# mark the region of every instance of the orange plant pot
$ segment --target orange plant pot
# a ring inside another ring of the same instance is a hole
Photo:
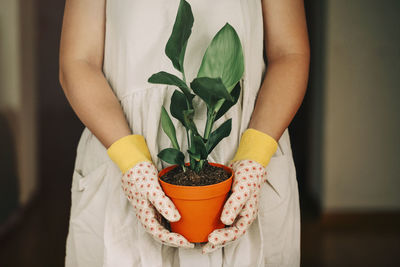
[[[172,201],[181,215],[181,219],[176,222],[170,222],[171,230],[184,236],[190,242],[197,243],[206,242],[209,234],[216,229],[224,228],[225,226],[220,220],[220,216],[228,194],[231,188],[233,177],[233,173],[232,169],[224,165],[216,163],[209,163],[210,165],[223,168],[231,174],[230,178],[222,182],[216,184],[201,186],[185,186],[170,184],[159,178],[179,165],[173,165],[165,168],[159,172],[158,179],[164,192]],[[184,164],[189,166],[189,163]]]

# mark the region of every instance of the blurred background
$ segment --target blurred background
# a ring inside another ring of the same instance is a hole
[[[289,129],[296,166],[301,198],[302,226],[302,266],[400,266],[400,39],[400,0],[305,0],[312,54],[309,85],[304,101]],[[76,149],[83,126],[71,109],[61,89],[58,78],[58,53],[64,0],[0,0],[0,266],[63,266],[70,205],[70,189]]]

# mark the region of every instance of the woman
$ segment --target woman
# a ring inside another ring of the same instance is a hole
[[[191,81],[195,76],[205,50],[216,32],[228,21],[237,31],[243,47],[245,69],[241,84],[242,88],[239,102],[227,112],[227,117],[233,118],[232,132],[210,153],[209,161],[232,165],[236,181],[240,180],[240,170],[254,166],[255,188],[245,185],[242,192],[236,183],[232,194],[224,207],[221,219],[228,227],[210,234],[208,244],[191,244],[182,236],[168,231],[160,222],[161,215],[170,221],[179,220],[180,214],[160,189],[156,178],[157,172],[166,166],[157,157],[158,152],[170,144],[160,125],[160,108],[167,105],[175,87],[151,84],[146,81],[154,73],[162,70],[178,74],[164,53],[165,45],[171,32],[180,0],[66,0],[60,47],[60,83],[72,107],[85,126],[78,146],[71,192],[72,203],[65,262],[67,266],[260,266],[300,266],[300,220],[297,182],[287,128],[302,102],[308,78],[309,48],[303,2],[299,0],[215,0],[189,1],[195,20],[185,55],[185,69],[187,81]],[[185,147],[184,129],[174,120],[179,142]],[[140,181],[149,182],[149,191],[140,191]],[[234,199],[251,193],[254,198]],[[268,67],[262,58],[265,51]],[[200,130],[206,122],[199,120]],[[140,173],[133,180],[130,175]],[[144,203],[140,207],[134,203]]]

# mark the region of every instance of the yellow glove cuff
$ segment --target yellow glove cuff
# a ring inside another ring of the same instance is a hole
[[[141,135],[129,135],[119,139],[112,144],[107,150],[109,156],[118,166],[123,174],[139,162],[143,161],[147,161],[152,162],[150,153],[144,137]]]
[[[273,154],[277,151],[278,143],[274,138],[269,135],[265,133],[252,128],[247,128],[243,133],[240,140],[238,148],[234,157],[229,163],[229,164],[235,161],[244,159],[253,160],[259,163],[266,168]]]

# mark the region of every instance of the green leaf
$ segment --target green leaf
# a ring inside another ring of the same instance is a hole
[[[186,124],[185,124],[183,112],[188,109],[187,106],[185,95],[177,90],[175,90],[171,98],[170,107],[170,111],[172,116],[177,119],[186,127]]]
[[[228,92],[231,92],[236,84],[242,76],[244,71],[244,61],[242,48],[240,40],[234,28],[227,22],[217,33],[212,40],[203,57],[201,65],[198,72],[197,77],[214,77],[212,78],[220,77]]]
[[[173,164],[184,165],[184,154],[180,151],[174,148],[167,148],[159,152],[157,156],[162,160],[168,163]]]
[[[185,127],[186,127],[192,131],[195,135],[199,135],[197,128],[193,120],[194,116],[194,109],[183,110],[184,120],[185,124],[184,122]]]
[[[195,95],[191,93],[190,94],[190,89],[188,87],[185,82],[175,75],[172,74],[164,71],[160,71],[160,72],[153,74],[148,80],[148,82],[157,84],[161,84],[174,85],[180,88],[190,102],[190,104],[192,100]]]
[[[175,69],[180,70],[178,71],[183,72],[183,66],[184,56],[188,40],[191,34],[194,20],[193,15],[190,4],[183,0],[181,0],[178,9],[172,32],[168,41],[165,48],[165,53],[170,59]]]
[[[232,102],[228,101],[224,101],[224,102],[221,107],[218,111],[215,118],[215,122],[217,120],[225,114],[230,108],[236,104],[239,98],[240,94],[240,89],[241,91],[240,85],[240,81],[239,81],[234,88],[231,93],[232,98],[233,96],[234,101]]]
[[[189,149],[189,154],[193,155],[196,157],[200,157],[200,159],[207,159],[208,154],[207,151],[206,145],[200,135],[194,135],[191,141],[192,143]]]
[[[191,82],[191,86],[195,94],[197,95],[205,101],[209,109],[213,110],[217,102],[221,99],[225,99],[232,102],[234,101],[233,97],[230,94],[226,89],[220,77],[217,78],[201,77],[200,78],[196,78]]]
[[[209,138],[206,144],[207,152],[209,155],[211,152],[215,147],[221,140],[229,135],[231,131],[232,121],[232,119],[229,119],[219,126],[216,130],[211,133]]]
[[[178,150],[180,150],[179,145],[177,141],[175,128],[164,106],[162,106],[161,116],[161,120],[162,128],[171,141],[174,148]]]

